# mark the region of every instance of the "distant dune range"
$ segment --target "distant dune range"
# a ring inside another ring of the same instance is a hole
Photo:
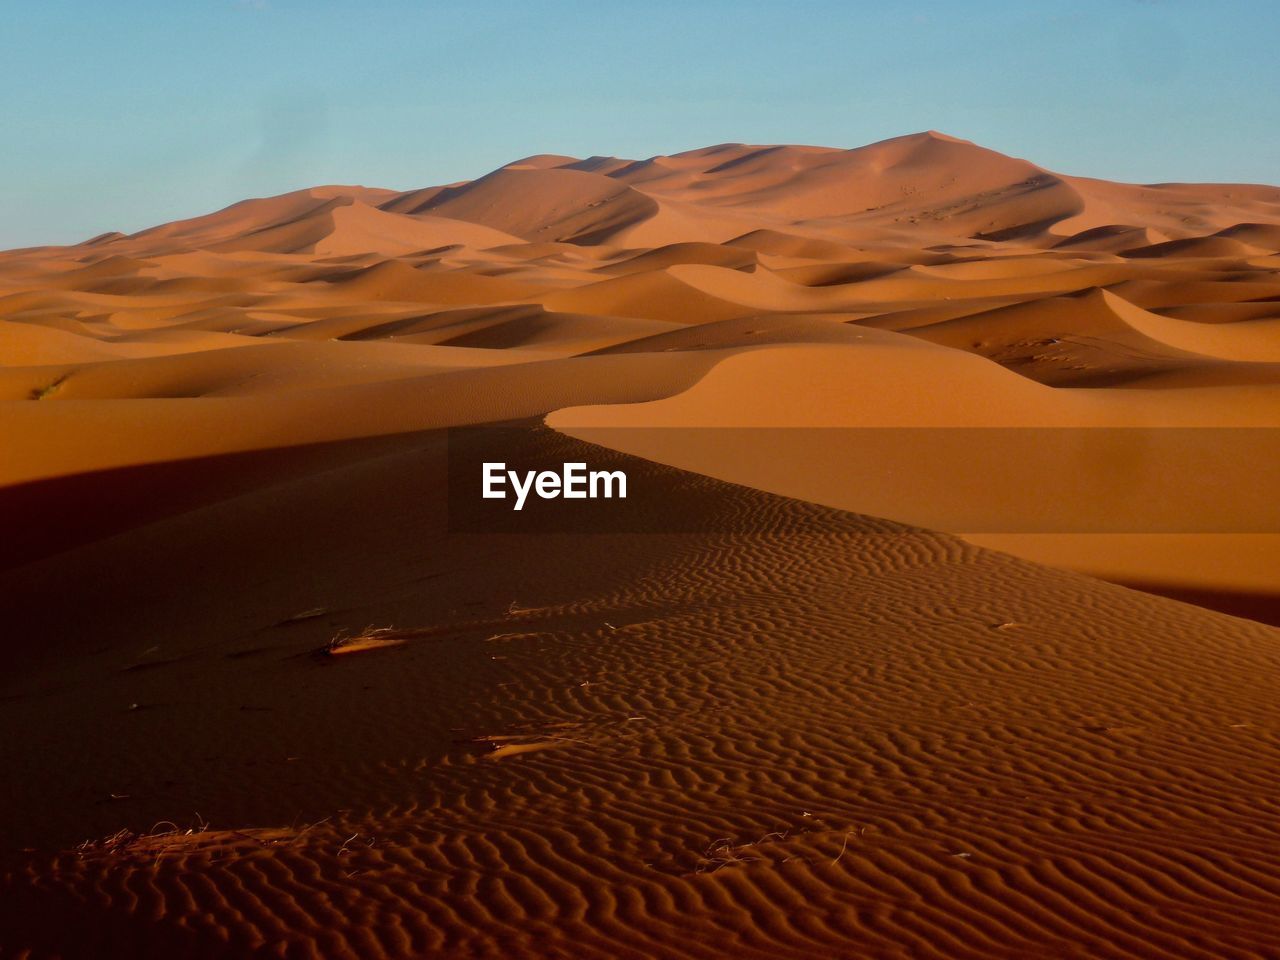
[[[487,957],[1269,957],[1280,951],[1275,670],[1279,662],[1280,505],[1280,187],[1200,184],[1127,185],[1061,175],[942,134],[926,132],[852,150],[730,144],[645,160],[532,156],[470,182],[406,191],[328,185],[134,233],[0,255],[0,626],[10,663],[0,688],[6,816],[0,824],[0,955],[83,957],[105,936],[126,956]],[[445,518],[445,427],[511,423],[528,459],[582,457],[626,468],[650,496],[633,506],[654,534],[460,535]],[[1088,457],[1021,456],[1006,438],[1044,433]],[[867,432],[887,427],[922,440],[896,461]],[[1187,435],[1183,468],[1160,439]],[[320,654],[340,632],[362,641]]]

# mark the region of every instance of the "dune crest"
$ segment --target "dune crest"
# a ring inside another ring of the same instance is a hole
[[[9,799],[0,830],[0,953],[33,960],[114,954],[144,957],[754,959],[856,956],[938,959],[1280,956],[1276,706],[1280,568],[1280,187],[1216,184],[1129,185],[1069,176],[932,130],[854,149],[729,143],[644,159],[533,154],[469,181],[398,191],[335,184],[259,199],[134,234],[0,254],[0,630],[9,640],[0,693]],[[592,513],[487,513],[460,471],[474,461],[551,470],[572,461],[626,473],[631,491]]]
[[[128,235],[104,234],[78,246],[0,253],[0,397],[58,402],[0,408],[0,420],[20,445],[77,422],[146,424],[147,454],[126,442],[115,462],[259,449],[288,437],[273,421],[208,440],[158,427],[179,397],[194,423],[223,422],[214,405],[240,393],[214,355],[232,347],[253,353],[256,383],[303,384],[309,374],[269,375],[265,367],[292,362],[288,351],[257,352],[289,342],[309,343],[333,365],[358,356],[349,345],[383,343],[388,350],[360,353],[361,381],[419,381],[436,398],[434,383],[521,383],[514,366],[590,354],[637,355],[630,367],[683,390],[687,371],[667,379],[677,356],[785,344],[862,344],[870,357],[888,347],[872,330],[897,333],[991,361],[1024,379],[1057,389],[1047,406],[1082,411],[1071,423],[1129,423],[1131,410],[1168,408],[1158,422],[1275,425],[1280,309],[1280,188],[1253,185],[1121,184],[1064,175],[933,130],[849,150],[815,146],[724,144],[640,160],[536,154],[473,181],[401,191],[327,185],[235,204],[221,211]],[[16,459],[7,476],[27,480],[106,465],[93,442],[57,452],[37,448]],[[358,429],[301,430],[297,442],[401,430],[408,424],[472,422],[453,411],[417,418],[367,407]],[[942,370],[960,358],[895,348],[885,355],[904,381],[946,397]],[[1025,415],[1046,405],[1003,398],[1020,384],[974,367],[975,401],[993,425],[1005,418],[1003,402]],[[814,402],[789,423],[857,422],[860,414]],[[316,397],[374,389],[322,373],[316,365]],[[446,348],[482,349],[449,371]],[[278,422],[291,423],[301,395],[292,389]],[[148,371],[171,370],[132,381],[133,362],[150,358]],[[153,401],[127,415],[110,398]],[[858,402],[883,408],[895,385]],[[722,357],[690,360],[702,371]],[[578,403],[612,399],[587,391]]]

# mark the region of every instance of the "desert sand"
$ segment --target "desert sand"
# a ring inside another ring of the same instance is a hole
[[[855,149],[727,144],[643,161],[535,155],[468,182],[408,191],[326,185],[135,233],[0,254],[0,618],[9,662],[0,690],[6,815],[0,822],[0,954],[21,957],[1270,957],[1280,951],[1275,671],[1280,659],[1280,255],[1280,187],[1219,184],[1131,185],[1071,177],[932,131]],[[496,523],[448,490],[458,457],[552,464],[579,459],[627,470],[635,496],[602,510]]]

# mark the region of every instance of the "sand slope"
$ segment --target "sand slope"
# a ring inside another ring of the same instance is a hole
[[[476,180],[404,191],[330,185],[252,201],[136,234],[0,253],[0,634],[5,640],[0,956],[228,957],[1269,957],[1279,954],[1275,676],[1280,618],[1280,352],[1280,188],[1249,185],[1128,185],[1072,177],[932,131],[854,149],[726,144],[642,160],[530,156]],[[628,470],[634,496],[598,510],[496,515],[457,495],[466,457],[548,464],[579,458]],[[449,428],[501,423],[509,432],[459,435]]]
[[[7,942],[36,956],[79,955],[106,932],[137,956],[363,956],[678,957],[850,955],[944,957],[1100,956],[1264,957],[1280,947],[1272,906],[1280,887],[1274,823],[1275,708],[1269,682],[1278,652],[1274,631],[970,548],[955,540],[725,485],[533,433],[497,451],[533,464],[578,456],[626,467],[644,496],[625,517],[663,535],[448,534],[438,503],[422,497],[440,477],[442,445],[420,436],[389,452],[234,499],[5,574],[5,620],[42,643],[13,645],[3,704],[9,724],[31,731],[2,748],[11,783],[4,843],[37,848],[9,862],[4,899],[19,910]],[[372,622],[396,644],[334,659],[309,655],[341,630],[358,632]],[[173,834],[105,840],[122,827],[163,834]],[[76,607],[52,602],[74,583]]]

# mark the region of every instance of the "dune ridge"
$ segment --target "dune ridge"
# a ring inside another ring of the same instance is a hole
[[[1274,852],[1274,631],[973,548],[955,539],[719,483],[531,429],[522,445],[474,455],[585,459],[625,468],[653,496],[635,507],[660,532],[673,509],[709,526],[709,533],[543,537],[451,534],[440,503],[421,498],[443,467],[444,444],[424,438],[132,531],[3,575],[6,621],[39,628],[58,642],[17,652],[20,671],[5,680],[9,716],[99,718],[92,732],[54,724],[35,740],[6,743],[6,763],[25,783],[4,830],[40,848],[8,863],[4,895],[27,919],[16,942],[35,956],[72,953],[111,930],[142,955],[238,956],[284,949],[306,956],[725,957],[800,957],[834,949],[875,956],[1014,957],[1033,955],[1265,957],[1280,941],[1271,906],[1280,884]],[[400,627],[397,645],[322,662],[313,652],[371,620]],[[61,583],[142,563],[154,570],[147,582],[120,576],[83,589],[75,609],[49,605]],[[207,584],[243,583],[233,610],[218,591],[185,595],[193,565]],[[188,627],[147,652],[133,638],[180,618]],[[150,823],[177,818],[177,837],[151,837]],[[154,742],[152,750],[122,754],[111,742]],[[41,693],[33,684],[53,670],[64,686]],[[49,809],[49,795],[83,797]],[[111,840],[130,821],[140,835]]]
[[[1070,176],[932,130],[858,148],[725,144],[640,160],[533,154],[474,180],[402,191],[353,186],[309,188],[138,232],[0,253],[0,635],[4,635],[0,954],[32,960],[115,954],[133,957],[783,958],[1274,957],[1280,950],[1277,791],[1280,551],[1269,440],[1280,426],[1280,187],[1224,184],[1121,184]],[[635,495],[578,519],[498,521],[449,485],[466,458],[548,466],[579,460],[627,471]],[[1077,458],[1010,456],[1012,437],[1075,436]],[[882,470],[872,440],[933,437]],[[1166,436],[1187,436],[1193,470],[1156,457]],[[977,507],[1009,521],[994,531],[972,528]]]

